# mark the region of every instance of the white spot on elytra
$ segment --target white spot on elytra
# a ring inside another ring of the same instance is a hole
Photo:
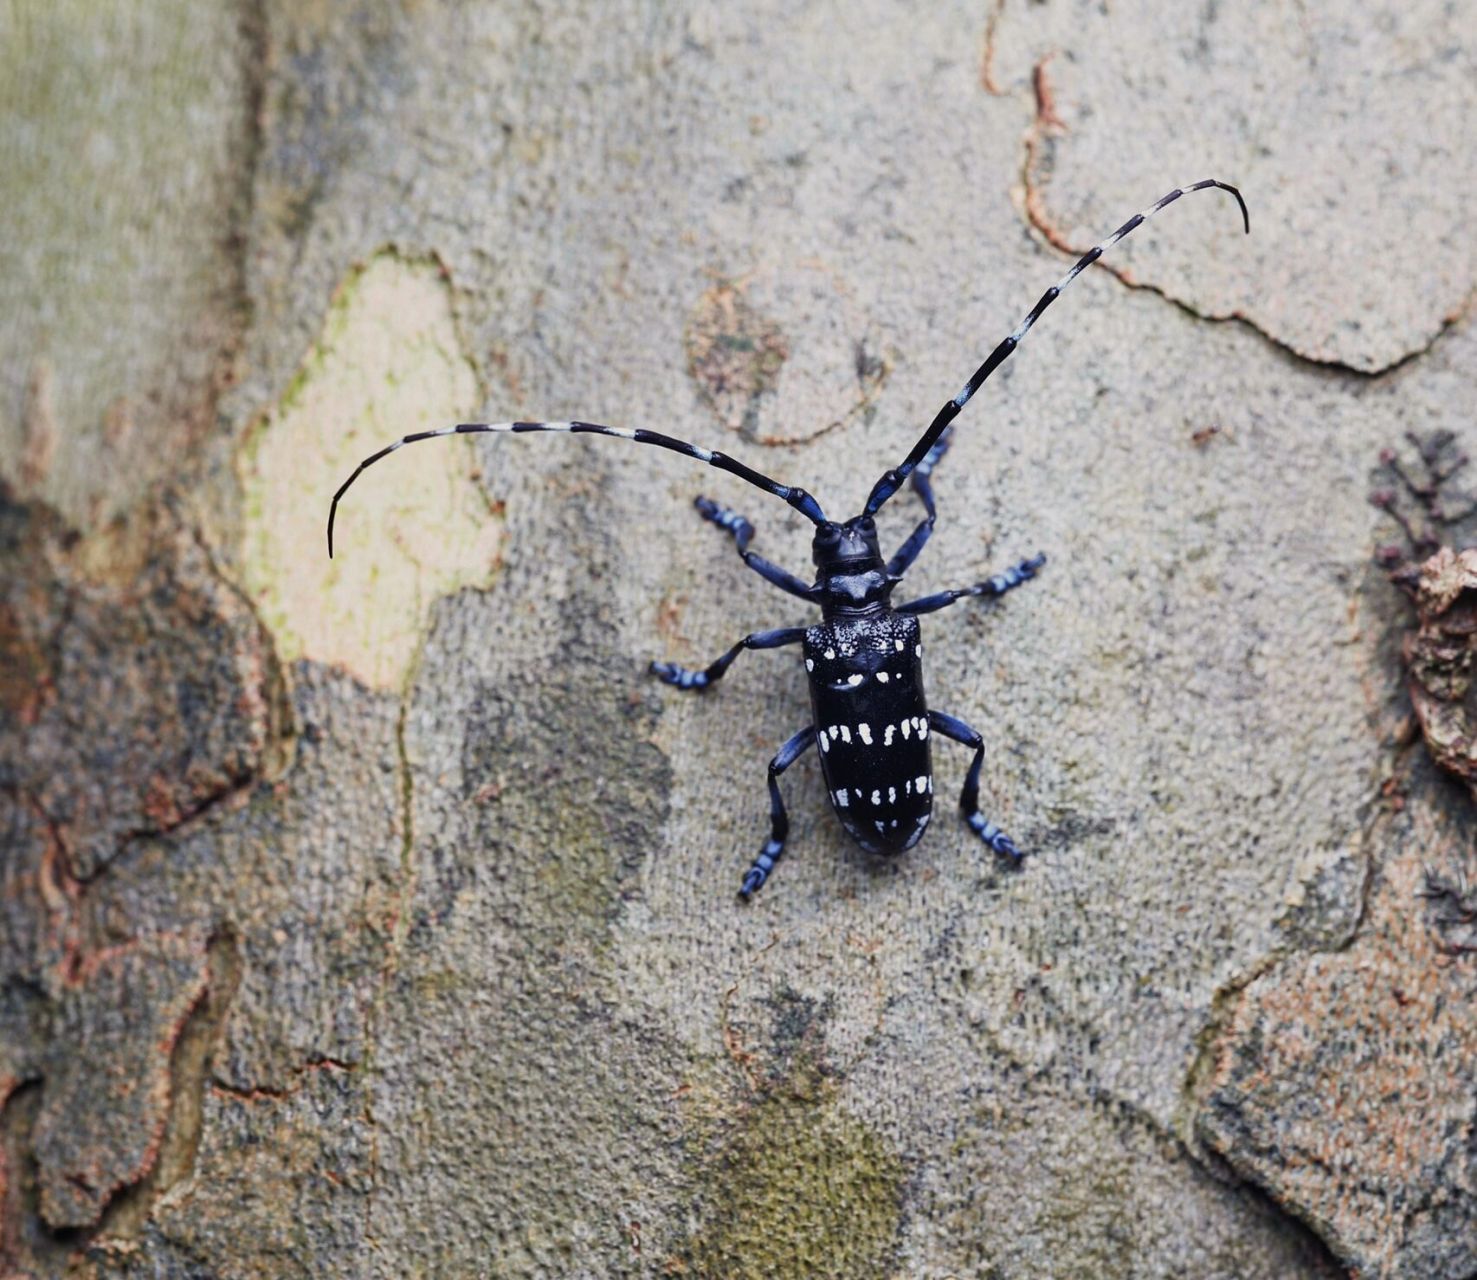
[[[876,677],[880,683],[888,683],[890,678],[888,673],[884,671],[879,671]]]
[[[871,801],[874,806],[880,806],[881,802],[880,794],[880,790],[874,790],[871,797]]]
[[[840,725],[839,729],[843,742],[850,745],[851,737],[849,727],[845,725]]]
[[[920,641],[915,647],[915,655],[921,657],[923,652],[923,647]]]
[[[859,673],[852,673],[847,679],[848,684],[854,687],[862,683],[864,676]]]
[[[930,780],[929,775],[922,775],[915,779],[916,788],[919,794],[925,794],[929,786]]]
[[[894,725],[888,724],[885,730],[883,746],[891,746],[893,737],[896,731]]]
[[[888,787],[888,798],[889,804],[896,804],[896,794],[895,787]]]
[[[928,723],[926,717],[918,717],[916,722],[920,739],[926,739],[928,735]]]
[[[835,793],[835,803],[838,808],[846,808],[849,804],[849,797],[843,788]]]
[[[900,639],[894,639],[895,650],[901,653],[904,649],[904,642]]]
[[[835,649],[829,648],[823,653],[826,660],[830,661],[835,659]]]
[[[814,663],[812,659],[807,658],[805,661],[805,665],[808,672],[814,671]]]
[[[823,729],[819,736],[819,743],[823,753],[828,753],[829,749],[827,736]]]
[[[899,727],[904,739],[907,740],[910,736],[912,725],[911,720],[905,720],[900,722]]]
[[[862,742],[867,745],[872,745],[872,739],[870,727],[867,723],[860,723],[858,726],[858,732]]]

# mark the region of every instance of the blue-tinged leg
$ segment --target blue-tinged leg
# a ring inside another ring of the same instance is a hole
[[[930,710],[929,722],[932,729],[943,736],[974,749],[975,755],[961,793],[960,806],[968,824],[992,850],[1009,858],[1018,866],[1022,860],[1022,855],[1008,836],[978,811],[978,785],[983,756],[983,741],[981,735],[965,723],[949,715]]]
[[[738,655],[746,649],[770,649],[800,642],[806,634],[806,628],[800,627],[757,632],[747,635],[704,669],[688,669],[673,663],[653,661],[650,671],[664,682],[684,690],[706,688],[720,679]]]
[[[777,779],[789,766],[815,742],[816,732],[813,725],[798,733],[785,743],[769,764],[768,781],[771,809],[771,835],[744,878],[739,894],[746,900],[764,884],[782,854],[788,830],[788,819],[781,796]]]
[[[888,562],[886,568],[890,576],[901,577],[913,563],[928,541],[935,526],[937,515],[931,483],[931,472],[946,452],[952,440],[953,430],[951,426],[932,447],[912,473],[911,480],[913,487],[924,504],[926,516]]]
[[[750,551],[747,546],[754,535],[754,527],[745,517],[729,509],[721,507],[706,496],[698,496],[694,504],[703,518],[732,534],[738,551],[747,565],[772,584],[793,595],[813,601],[816,595],[815,588],[794,575]]]
[[[960,599],[977,596],[997,597],[1034,578],[1046,561],[1044,553],[1025,560],[985,581],[966,588],[944,591],[896,606],[895,611],[900,614],[921,615],[941,609]]]

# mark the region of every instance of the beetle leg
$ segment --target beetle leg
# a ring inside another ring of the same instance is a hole
[[[984,749],[982,736],[964,722],[946,714],[930,710],[928,714],[931,728],[946,737],[974,749],[975,754],[961,793],[960,806],[968,824],[993,851],[1008,857],[1018,866],[1022,860],[1022,855],[1008,836],[978,811],[978,787]]]
[[[747,635],[704,669],[689,669],[673,663],[653,661],[650,668],[651,672],[663,681],[681,689],[702,689],[718,681],[739,654],[746,649],[770,649],[799,642],[804,638],[807,628],[797,627],[758,632]]]
[[[1002,595],[1034,577],[1047,560],[1043,553],[1026,560],[989,579],[966,588],[944,591],[896,606],[894,612],[915,616],[939,610],[963,598],[977,596],[994,597]]]
[[[930,480],[931,472],[946,452],[951,442],[953,431],[951,426],[932,447],[912,473],[911,480],[914,489],[924,504],[926,516],[887,563],[886,570],[891,577],[901,577],[914,562],[931,536],[937,517],[935,502]]]
[[[771,835],[746,874],[738,893],[746,900],[764,884],[782,854],[788,829],[788,821],[777,779],[789,766],[816,741],[816,731],[813,725],[802,730],[785,743],[769,764],[768,781],[771,809]]]
[[[749,550],[748,545],[755,532],[753,525],[739,513],[720,506],[711,499],[701,495],[695,499],[694,504],[703,518],[732,534],[739,553],[749,567],[772,584],[793,595],[812,601],[816,598],[815,588],[794,575]]]

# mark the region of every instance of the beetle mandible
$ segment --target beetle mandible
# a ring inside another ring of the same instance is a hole
[[[1148,218],[1186,193],[1214,187],[1234,195],[1249,234],[1249,213],[1238,189],[1212,178],[1170,192],[1082,256],[1040,300],[939,412],[902,462],[877,480],[861,514],[841,524],[830,520],[807,490],[781,484],[733,458],[654,431],[611,427],[585,422],[465,423],[406,436],[364,460],[334,495],[328,519],[328,550],[333,555],[333,525],[339,501],[364,469],[408,443],[454,434],[558,432],[611,436],[656,445],[724,470],[785,501],[815,525],[812,549],[817,578],[810,584],[748,549],[755,530],[746,518],[701,496],[695,502],[700,515],[732,536],[742,560],[769,583],[822,609],[820,624],[749,633],[702,670],[653,661],[651,673],[680,690],[701,690],[716,685],[741,651],[802,644],[815,721],[785,742],[768,766],[771,834],[743,879],[739,893],[746,900],[764,884],[782,854],[789,825],[777,779],[800,755],[818,742],[830,802],[844,829],[868,853],[892,855],[914,846],[930,821],[934,788],[928,737],[936,732],[975,751],[959,800],[966,822],[992,850],[1018,864],[1023,857],[1011,839],[979,811],[977,794],[985,744],[979,733],[959,719],[928,708],[923,690],[920,617],[967,597],[997,597],[1033,578],[1046,559],[1039,554],[979,583],[892,605],[891,595],[928,540],[937,519],[930,473],[948,447],[952,421],[1073,278]],[[883,561],[874,518],[879,509],[909,480],[927,513],[895,553]]]

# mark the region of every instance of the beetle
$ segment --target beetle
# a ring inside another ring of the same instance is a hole
[[[919,841],[931,817],[934,789],[929,740],[935,732],[974,751],[960,796],[960,808],[970,828],[996,853],[1018,866],[1023,857],[1013,840],[979,811],[978,790],[985,745],[980,734],[962,720],[929,708],[924,695],[920,617],[968,597],[998,597],[1034,578],[1046,559],[1040,553],[974,585],[936,593],[893,606],[891,595],[930,538],[937,516],[930,474],[949,446],[953,420],[1069,283],[1144,221],[1186,193],[1215,187],[1234,196],[1249,234],[1249,214],[1239,189],[1213,178],[1171,191],[1083,255],[994,349],[957,394],[944,404],[904,459],[876,482],[860,515],[840,523],[829,520],[814,497],[802,488],[785,485],[720,452],[650,430],[611,427],[583,421],[468,423],[410,434],[365,459],[333,495],[328,520],[328,551],[332,558],[334,521],[340,500],[364,469],[405,445],[432,438],[459,434],[559,432],[610,436],[665,448],[732,474],[786,502],[815,525],[812,548],[816,577],[810,584],[749,550],[755,527],[745,517],[700,495],[695,502],[699,515],[730,535],[743,562],[772,585],[821,609],[819,624],[749,633],[705,668],[689,669],[670,662],[652,662],[651,673],[681,691],[713,688],[741,652],[800,644],[811,694],[814,721],[787,741],[768,764],[771,834],[742,880],[739,895],[746,900],[763,885],[784,851],[789,823],[777,780],[807,750],[818,743],[829,800],[844,829],[867,853],[896,856]],[[882,558],[874,516],[907,481],[926,510],[923,518],[890,559]]]

